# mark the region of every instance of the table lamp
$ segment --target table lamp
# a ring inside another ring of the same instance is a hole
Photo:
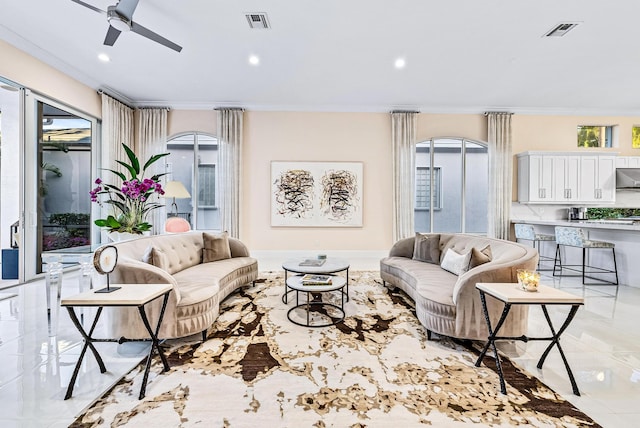
[[[176,202],[176,198],[189,198],[192,196],[190,194],[182,183],[178,181],[170,181],[165,184],[164,190],[165,192],[163,196],[165,198],[173,198],[173,201],[171,205],[171,209],[170,214],[178,214],[178,208]]]

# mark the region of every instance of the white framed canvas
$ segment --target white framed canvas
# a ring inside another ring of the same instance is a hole
[[[271,161],[271,226],[306,227],[362,227],[363,221],[363,162],[309,162],[287,161]]]

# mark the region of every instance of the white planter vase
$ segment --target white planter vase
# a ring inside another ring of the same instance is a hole
[[[143,232],[142,234],[137,234],[125,232],[120,232],[114,231],[107,234],[110,240],[114,242],[118,242],[136,239],[146,236],[152,236],[150,231]]]

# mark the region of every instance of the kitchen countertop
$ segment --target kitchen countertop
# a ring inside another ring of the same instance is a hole
[[[535,225],[562,226],[570,226],[587,228],[598,229],[619,230],[636,231],[640,232],[640,222],[631,220],[620,219],[584,220],[571,220],[573,221],[558,219],[560,220],[547,220],[525,219],[512,219],[510,223],[523,223]]]

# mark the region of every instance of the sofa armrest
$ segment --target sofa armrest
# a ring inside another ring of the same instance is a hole
[[[414,249],[415,237],[411,237],[409,238],[401,239],[394,244],[390,250],[389,257],[401,257],[412,258]]]
[[[250,257],[249,251],[245,244],[238,239],[229,237],[229,244],[231,252],[231,258],[238,257]]]
[[[456,314],[465,314],[456,317],[456,332],[467,337],[477,337],[478,332],[485,327],[484,315],[479,291],[475,288],[477,283],[505,283],[505,287],[517,281],[517,269],[535,269],[537,265],[538,255],[532,251],[527,256],[515,261],[499,263],[490,262],[477,267],[460,276],[453,289],[453,301],[456,307]],[[524,334],[526,327],[526,318],[519,320],[517,325],[513,324],[513,319],[518,314],[526,316],[527,312],[526,305],[513,310],[510,314],[511,324],[517,335]],[[502,312],[503,304],[496,301],[496,299],[487,298],[487,306],[492,322],[496,322]]]
[[[127,257],[119,257],[116,268],[112,274],[110,279],[113,284],[161,284],[165,283],[172,284],[175,297],[177,302],[176,303],[180,301],[180,293],[175,280],[172,275],[161,269],[150,264]]]

